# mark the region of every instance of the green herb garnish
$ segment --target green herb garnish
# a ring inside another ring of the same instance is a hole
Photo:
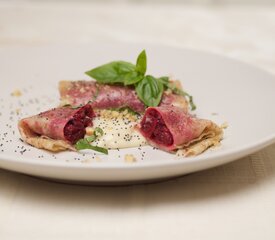
[[[165,87],[166,88],[170,89],[172,92],[178,95],[185,96],[183,97],[188,97],[189,103],[191,107],[191,109],[192,111],[196,109],[196,106],[193,101],[193,96],[190,95],[186,92],[180,89],[176,86],[175,85],[174,83],[170,82],[169,81],[168,77],[162,77],[158,79],[158,80],[162,82]]]
[[[74,109],[77,109],[83,107],[85,105],[81,104],[77,106],[73,106],[70,108]]]
[[[95,151],[103,153],[107,155],[108,154],[108,150],[105,148],[90,145],[90,144],[87,139],[81,139],[75,144],[75,148],[78,150],[90,149]]]
[[[92,142],[96,140],[96,138],[97,138],[95,134],[93,134],[93,135],[86,138],[85,138],[88,142]]]
[[[169,84],[168,88],[172,90],[175,94],[188,97],[189,103],[191,107],[191,109],[192,111],[196,109],[196,106],[193,101],[193,96],[190,95],[186,92],[174,86],[173,88],[172,85],[173,84]]]
[[[72,107],[71,104],[66,104],[61,107]]]
[[[161,100],[161,99],[163,92],[163,84],[151,75],[147,75],[138,83],[135,89],[139,98],[140,99],[148,106],[158,106]]]
[[[188,97],[191,108],[191,110],[195,110],[196,106],[193,102],[192,96],[178,88],[169,83],[169,77],[164,77],[156,78],[150,75],[146,75],[147,65],[147,58],[145,50],[143,50],[138,57],[135,65],[131,63],[123,61],[114,61],[103,65],[86,72],[85,73],[89,76],[93,78],[98,82],[104,84],[116,84],[133,85],[138,96],[141,101],[147,106],[158,106],[161,100],[163,93],[166,88],[171,89],[173,93],[184,96]]]
[[[61,107],[70,107],[72,109],[77,109],[85,105],[81,104],[77,106],[73,106],[70,104],[66,104]]]
[[[76,144],[75,143],[75,148],[78,150],[90,149],[96,151],[106,154],[108,154],[108,150],[105,148],[100,147],[96,146],[92,146],[90,143],[94,141],[99,137],[103,135],[104,133],[102,129],[98,127],[96,127],[94,132],[93,135],[90,136],[86,138],[78,140]]]
[[[98,127],[96,127],[94,131],[94,135],[97,137],[103,136],[104,133],[102,129]]]
[[[99,82],[104,84],[111,83],[123,83],[132,78],[132,73],[135,73],[135,65],[132,64],[127,62],[121,61],[115,61],[103,65],[86,72],[86,74],[92,77],[98,81]]]
[[[117,111],[122,112],[126,110],[128,111],[128,113],[137,116],[135,115],[139,115],[139,113],[135,112],[135,111],[128,107],[123,107],[119,109],[111,109]]]

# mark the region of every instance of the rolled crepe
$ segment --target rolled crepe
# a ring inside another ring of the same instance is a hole
[[[220,128],[214,123],[208,120],[199,119],[189,114],[178,107],[172,106],[163,106],[161,107],[153,107],[147,108],[142,120],[138,127],[139,130],[144,137],[145,137],[149,144],[169,152],[188,147],[199,143],[208,138],[215,139],[215,142],[220,141],[222,137],[222,129]],[[206,145],[204,141],[202,146],[196,145],[196,149],[192,149],[193,153],[188,155],[196,155],[215,144],[208,141]]]
[[[37,115],[25,118],[19,121],[18,127],[23,140],[27,143],[36,147],[46,149],[52,151],[59,151],[63,150],[68,149],[74,150],[73,144],[85,136],[85,128],[92,125],[92,120],[95,115],[91,106],[88,104],[76,109],[69,107],[61,107],[52,109],[41,113]]]
[[[128,107],[136,112],[140,113],[144,113],[146,107],[142,101],[138,97],[134,89],[134,88],[125,86],[117,85],[98,84],[97,82],[93,81],[60,81],[59,86],[60,97],[61,101],[61,105],[69,104],[73,106],[77,106],[83,104],[90,103],[93,108],[100,109],[111,109],[113,108],[118,109]],[[184,97],[179,95],[174,94],[170,92],[165,92],[162,97],[160,105],[174,105],[182,108],[187,111],[188,107],[188,103]]]

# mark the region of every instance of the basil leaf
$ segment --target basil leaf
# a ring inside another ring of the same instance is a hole
[[[136,71],[144,76],[146,72],[147,68],[147,58],[145,50],[143,50],[139,55],[136,62]]]
[[[115,61],[103,65],[86,72],[84,73],[98,81],[100,83],[105,83],[103,84],[112,83],[124,83],[124,82],[126,78],[127,74],[135,71],[135,65],[132,64],[128,62],[122,61]]]
[[[163,84],[165,88],[168,88],[169,80],[169,78],[165,76],[158,78],[158,80]]]
[[[130,72],[124,76],[125,82],[124,80],[124,85],[132,85],[142,80],[143,78],[144,77],[137,72]]]
[[[148,75],[144,77],[142,81],[141,81],[137,84],[135,89],[139,98],[148,106],[158,106],[160,102],[163,92],[163,84],[155,78],[152,76]]]
[[[104,154],[108,155],[108,149],[96,146],[94,146],[90,145],[89,149],[99,152],[100,152]]]
[[[169,82],[169,78],[165,76],[159,78],[155,78],[149,75],[144,76],[146,72],[147,68],[147,59],[146,52],[144,49],[139,55],[136,62],[136,65],[123,61],[116,61],[108,63],[98,67],[84,73],[93,78],[98,82],[103,84],[107,84],[120,83],[126,85],[135,85],[135,89],[139,98],[145,105],[150,106],[157,106],[159,104],[164,90],[171,89],[173,93],[187,97],[192,110],[196,109],[192,96],[178,88],[173,84]],[[93,96],[93,102],[97,97],[98,91],[96,95],[97,96]],[[77,108],[82,107],[80,106],[72,107]]]
[[[108,154],[108,150],[105,148],[90,145],[88,141],[85,139],[81,139],[75,144],[75,148],[78,150],[90,149],[92,150],[106,154]]]

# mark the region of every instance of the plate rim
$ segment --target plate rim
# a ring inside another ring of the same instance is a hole
[[[229,159],[227,162],[234,160],[260,150],[269,145],[275,143],[275,132],[267,136],[256,141],[251,144],[244,145],[220,152],[212,152],[210,156],[205,157],[203,154],[195,157],[187,157],[173,161],[170,159],[166,159],[160,162],[148,161],[139,161],[132,164],[127,164],[124,162],[101,162],[98,164],[84,164],[78,161],[67,163],[56,161],[47,161],[47,158],[42,159],[45,161],[39,161],[34,157],[35,159],[23,156],[14,156],[10,154],[0,153],[0,167],[2,161],[8,161],[14,163],[29,165],[64,168],[93,169],[103,169],[105,170],[110,169],[114,170],[144,168],[172,166],[185,165],[195,163],[193,162],[199,163],[203,161],[214,161],[221,158]],[[162,47],[169,49],[171,48],[175,50],[179,49],[184,51],[193,52],[200,54],[210,55],[243,65],[261,72],[263,74],[267,75],[275,80],[275,75],[266,69],[261,67],[232,57],[209,51],[197,49],[171,46],[162,44],[134,43],[127,43],[118,42],[114,43],[96,43],[97,45],[106,46],[122,46],[126,44],[128,46],[137,47],[142,45],[146,47],[151,47],[155,48]],[[0,46],[0,51],[7,51],[17,49],[28,49],[53,48],[65,48],[75,46],[88,46],[92,45],[88,43],[82,44],[77,44],[68,43],[64,44],[44,44],[33,46]],[[222,160],[220,164],[225,164]]]

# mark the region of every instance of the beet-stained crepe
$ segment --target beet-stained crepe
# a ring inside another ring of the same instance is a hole
[[[59,89],[61,101],[61,105],[69,104],[73,106],[77,106],[85,104],[89,102],[93,108],[98,109],[118,109],[128,107],[136,112],[140,113],[144,113],[146,107],[142,101],[138,97],[134,89],[134,88],[125,86],[117,85],[100,84],[94,81],[60,81],[59,85]],[[164,92],[160,105],[160,106],[167,105],[174,105],[182,108],[187,111],[188,107],[188,103],[184,97],[179,95],[174,94],[171,92]]]
[[[19,121],[19,125],[18,126],[23,140],[31,145],[36,147],[45,149],[56,152],[62,150],[69,149],[74,150],[73,144],[74,144],[85,136],[85,128],[92,125],[92,120],[95,115],[91,106],[92,105],[87,104],[80,108],[62,107],[55,108],[41,113],[37,115],[25,118]]]
[[[150,144],[161,149],[171,152],[180,149],[185,149],[182,155],[196,155],[202,152],[211,146],[216,144],[222,139],[222,129],[209,120],[199,119],[182,110],[183,109],[173,106],[164,106],[160,107],[148,107],[139,126],[139,130],[149,143]]]

